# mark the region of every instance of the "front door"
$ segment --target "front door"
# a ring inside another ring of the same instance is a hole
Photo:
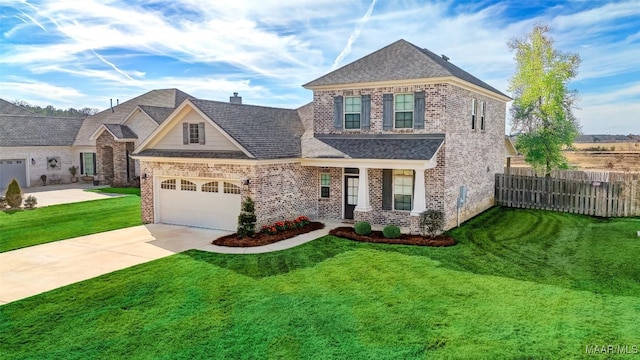
[[[345,205],[344,212],[344,219],[354,219],[354,210],[357,204],[358,198],[358,186],[359,178],[356,176],[345,176],[345,196],[344,201]]]

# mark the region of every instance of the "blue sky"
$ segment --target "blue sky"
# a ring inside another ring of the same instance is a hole
[[[107,108],[111,97],[123,101],[153,89],[178,88],[198,98],[227,101],[232,92],[239,92],[245,103],[295,108],[312,100],[312,93],[301,85],[401,38],[449,57],[450,61],[504,92],[516,65],[505,43],[515,37],[523,37],[536,22],[550,25],[557,50],[579,53],[582,60],[578,76],[569,86],[579,91],[581,100],[576,111],[584,133],[638,134],[640,130],[640,0],[620,1],[577,0],[573,1],[532,0],[482,1],[431,1],[389,0],[368,1],[318,0],[203,1],[199,0],[98,1],[90,0],[0,1],[0,97],[10,101],[19,99],[42,106]]]

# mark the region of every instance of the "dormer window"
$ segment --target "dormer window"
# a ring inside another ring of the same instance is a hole
[[[184,122],[183,125],[183,145],[197,144],[204,145],[205,143],[205,122],[194,123],[190,123]]]
[[[344,125],[345,129],[360,129],[361,125],[360,123],[361,113],[361,96],[348,96],[344,98]]]
[[[395,94],[395,128],[413,128],[414,94],[410,93],[411,94]]]
[[[196,123],[190,123],[189,126],[189,143],[192,144],[198,144],[199,142],[199,133],[198,124]]]

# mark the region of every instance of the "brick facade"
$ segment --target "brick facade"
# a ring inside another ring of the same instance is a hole
[[[136,174],[136,170],[135,161],[128,156],[134,152],[134,142],[117,142],[109,132],[103,131],[101,135],[96,140],[96,174],[103,177],[104,182],[113,186],[130,186],[130,181]],[[127,165],[129,170],[127,171]]]
[[[303,167],[298,163],[289,163],[262,165],[241,165],[204,163],[185,163],[140,161],[141,173],[147,175],[141,179],[142,219],[144,223],[154,223],[154,187],[153,176],[169,176],[226,179],[238,181],[249,180],[248,188],[242,187],[242,197],[251,196],[255,203],[257,222],[258,227],[278,221],[289,219],[304,215],[314,219],[318,218],[318,202],[316,198],[308,195],[317,190],[317,172],[315,168]]]

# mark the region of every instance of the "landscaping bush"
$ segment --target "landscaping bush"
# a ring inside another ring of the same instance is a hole
[[[383,232],[384,237],[388,239],[395,239],[400,237],[401,233],[401,232],[398,226],[392,225],[388,225],[384,227]]]
[[[0,210],[4,210],[7,206],[8,205],[6,200],[4,196],[0,196]]]
[[[10,183],[7,189],[5,194],[5,198],[8,204],[12,208],[18,208],[21,206],[23,199],[23,194],[21,189],[16,179],[13,179]]]
[[[421,213],[420,222],[420,227],[424,236],[430,235],[432,239],[443,230],[444,226],[444,212],[437,210],[428,210]]]
[[[359,235],[369,235],[371,232],[371,227],[370,223],[362,221],[358,222],[356,222],[354,226],[355,232]]]
[[[32,209],[37,205],[37,200],[35,196],[31,195],[29,195],[24,201],[25,208]]]
[[[243,238],[248,237],[253,238],[255,235],[255,227],[257,219],[255,212],[255,206],[254,202],[250,197],[246,197],[242,203],[241,212],[238,218],[238,223],[237,234],[238,238]]]

